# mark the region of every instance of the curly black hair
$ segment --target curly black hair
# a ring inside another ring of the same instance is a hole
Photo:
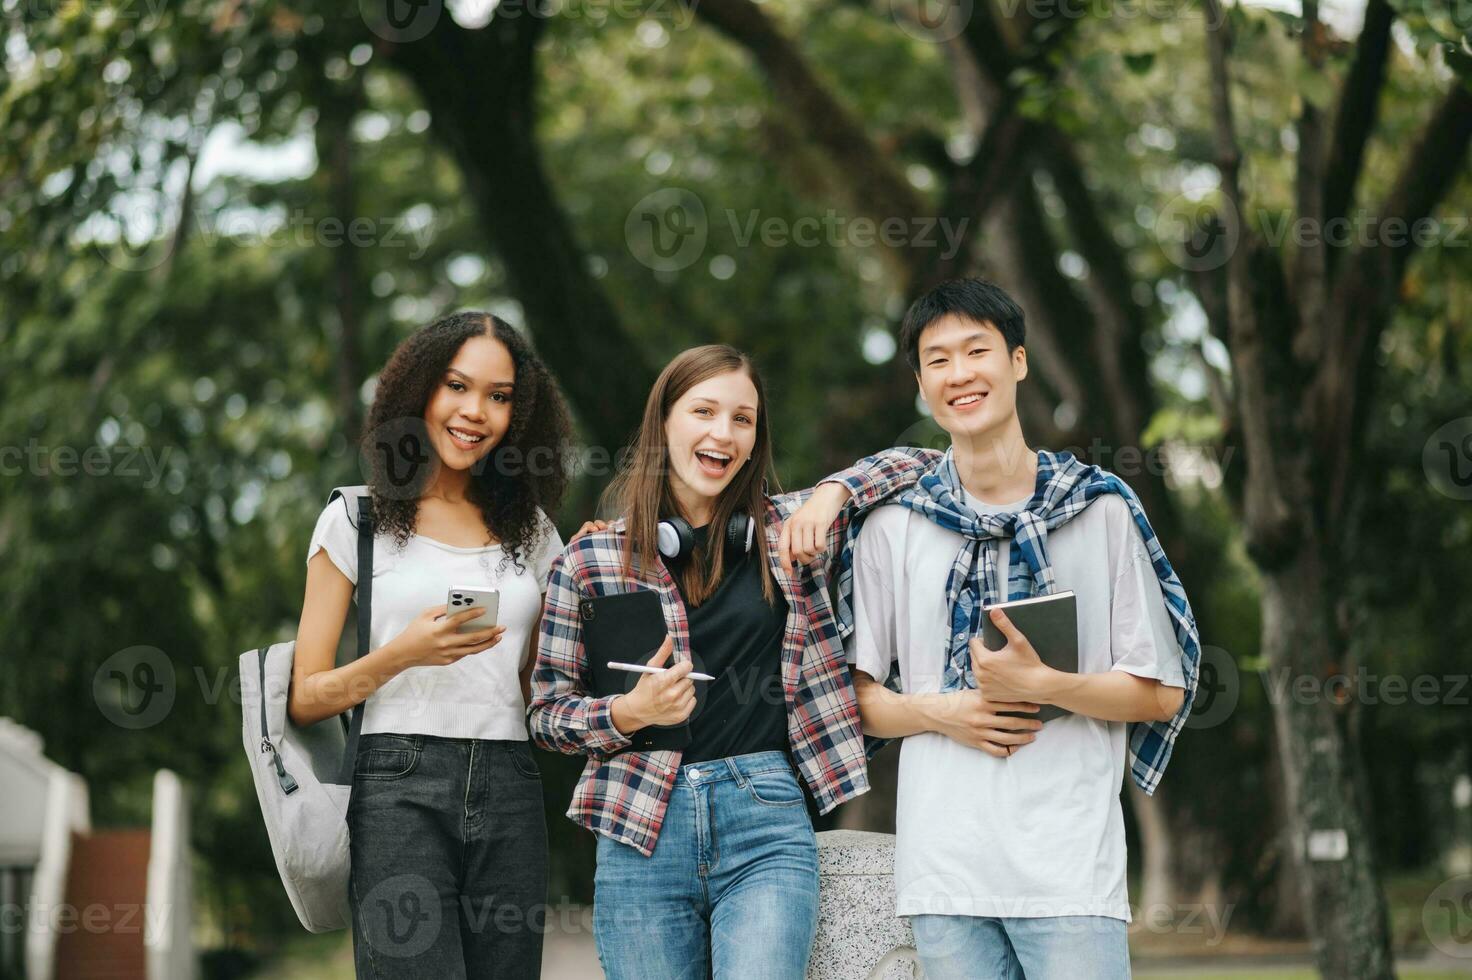
[[[420,497],[435,475],[438,461],[422,417],[429,401],[464,342],[474,336],[492,336],[508,349],[516,370],[510,427],[503,438],[473,469],[467,495],[480,508],[486,527],[504,546],[503,558],[522,570],[522,557],[533,550],[547,529],[537,510],[551,515],[561,503],[568,481],[567,455],[571,441],[571,421],[566,402],[552,376],[524,336],[499,317],[484,312],[467,311],[451,314],[420,329],[398,345],[380,374],[361,448],[368,470],[377,533],[390,532],[401,550],[414,532]]]

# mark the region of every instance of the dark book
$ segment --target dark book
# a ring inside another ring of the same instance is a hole
[[[643,589],[624,593],[581,599],[580,606],[584,646],[590,670],[593,695],[603,697],[632,691],[643,674],[610,668],[609,661],[644,665],[658,652],[668,633],[658,594],[652,590]],[[631,735],[632,743],[625,751],[648,751],[685,748],[691,740],[688,721],[674,726],[648,726]]]
[[[1075,594],[1069,590],[1048,595],[994,604],[985,610],[982,637],[983,645],[990,650],[997,650],[1006,645],[1006,637],[990,618],[990,610],[1000,608],[1012,623],[1032,645],[1043,662],[1054,669],[1071,673],[1078,673],[1078,632]],[[1038,712],[1000,712],[1009,715],[1037,718],[1046,721],[1071,713],[1066,709],[1052,704],[1041,704]]]

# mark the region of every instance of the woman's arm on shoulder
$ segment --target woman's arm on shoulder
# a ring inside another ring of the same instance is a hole
[[[782,536],[779,540],[779,552],[785,564],[807,564],[820,554],[825,554],[829,572],[842,546],[853,518],[879,504],[889,497],[913,486],[943,455],[940,451],[917,447],[897,447],[863,458],[850,467],[825,478],[815,487],[774,497],[773,501],[784,518]]]

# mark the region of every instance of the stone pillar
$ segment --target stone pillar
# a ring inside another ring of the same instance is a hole
[[[820,887],[820,916],[807,976],[811,980],[910,980],[922,976],[908,921],[895,916],[896,896],[893,874],[894,835],[848,830],[818,832]]]

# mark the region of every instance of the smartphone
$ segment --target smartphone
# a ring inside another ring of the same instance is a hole
[[[450,587],[446,603],[448,616],[472,607],[484,610],[483,614],[473,618],[457,627],[457,633],[470,633],[486,629],[497,624],[499,601],[499,593],[497,589],[480,587]]]

